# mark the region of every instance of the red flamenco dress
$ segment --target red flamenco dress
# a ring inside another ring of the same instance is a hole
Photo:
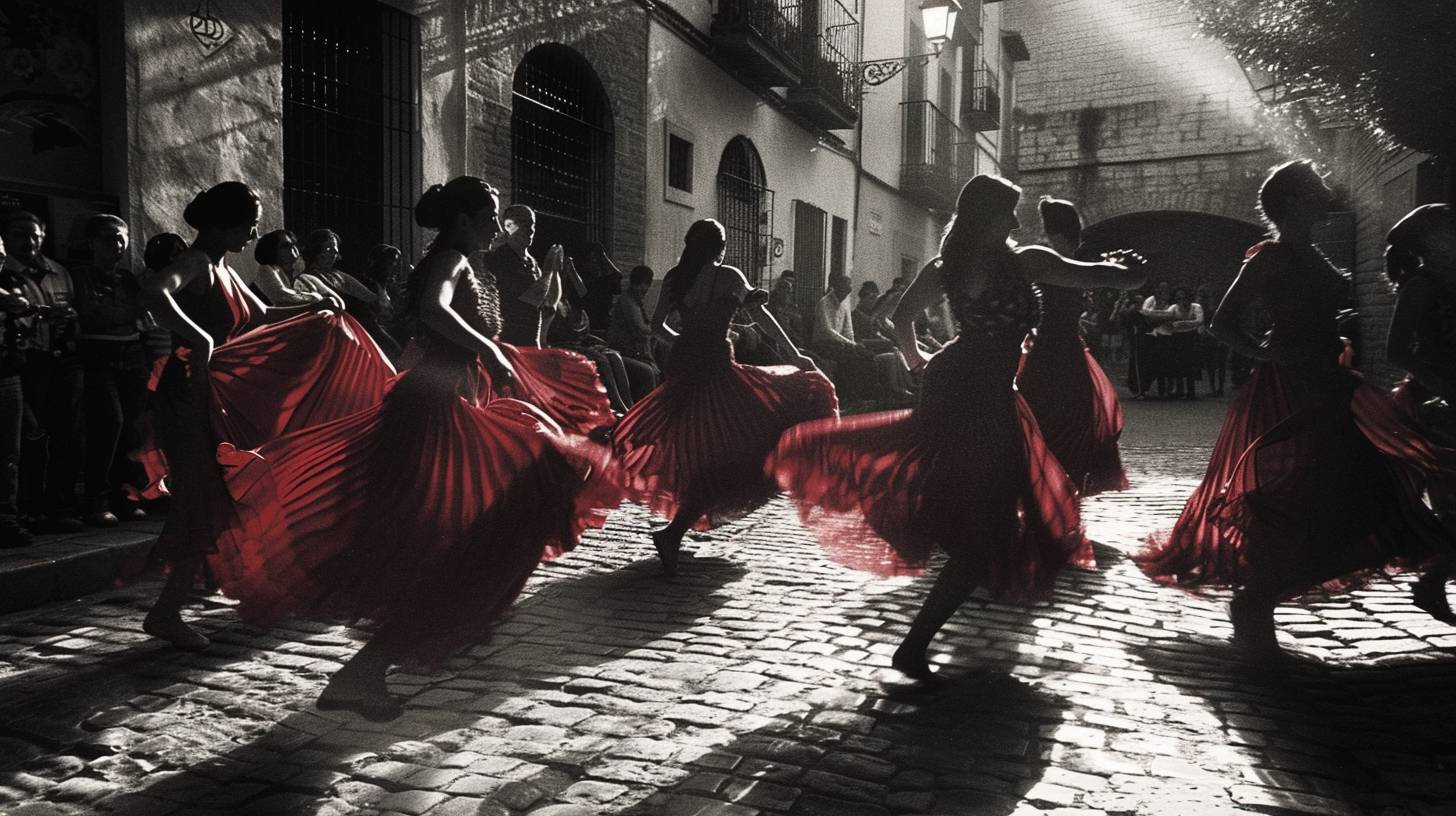
[[[216,344],[205,379],[191,378],[187,362],[189,349],[180,346],[161,365],[153,382],[149,409],[150,439],[135,455],[146,469],[149,482],[142,496],[172,495],[166,520],[150,561],[168,561],[209,552],[228,523],[231,505],[215,455],[219,441],[252,447],[292,431],[345,416],[379,403],[395,370],[363,328],[346,314],[310,313],[248,330],[254,316],[252,301],[242,294],[243,284],[229,267],[220,264],[211,285],[201,294],[186,290],[173,294],[182,311],[214,339]]]
[[[981,271],[947,265],[944,284],[959,334],[928,362],[917,408],[805,424],[786,433],[771,464],[780,485],[791,493],[831,558],[851,567],[884,575],[920,573],[938,547],[967,565],[979,583],[999,601],[1030,602],[1048,594],[1059,571],[1069,563],[1091,567],[1091,546],[1082,534],[1076,489],[1042,438],[1029,407],[1013,386],[1024,337],[1039,321],[1038,293],[1026,282],[1009,250],[993,259],[988,279],[979,295],[967,291],[968,277]]]
[[[494,274],[485,269],[475,273],[479,287],[481,326],[482,333],[495,341],[515,371],[515,380],[507,395],[531,404],[546,414],[567,433],[584,436],[609,428],[616,422],[606,390],[593,363],[583,355],[564,349],[511,345],[500,340],[501,316],[499,293]],[[423,356],[420,344],[411,344],[405,351],[400,364],[401,370],[410,368]],[[482,370],[476,381],[488,391],[477,396],[483,401],[490,401],[490,379]]]
[[[1394,402],[1340,361],[1346,349],[1335,322],[1348,289],[1345,280],[1318,250],[1267,241],[1251,249],[1242,274],[1257,291],[1270,317],[1269,346],[1304,364],[1261,364],[1230,407],[1205,475],[1170,532],[1151,537],[1138,562],[1146,574],[1162,582],[1190,586],[1210,584],[1239,587],[1274,580],[1282,597],[1292,597],[1321,584],[1348,586],[1365,572],[1389,566],[1412,567],[1451,551],[1456,542],[1421,501],[1420,485],[1429,478],[1456,475],[1456,451],[1433,443],[1402,415]]]
[[[619,423],[612,437],[614,460],[625,481],[628,497],[671,519],[683,508],[698,515],[695,528],[704,529],[751,513],[779,492],[777,486],[763,467],[784,431],[802,422],[837,416],[838,404],[833,384],[818,371],[805,372],[790,366],[754,366],[735,363],[727,332],[734,314],[742,306],[767,302],[768,292],[754,288],[742,296],[724,291],[713,292],[700,304],[679,306],[683,326],[665,366],[663,383],[634,405]]]
[[[375,620],[377,637],[403,656],[434,664],[459,646],[478,641],[515,600],[537,563],[573,548],[584,528],[601,525],[621,494],[601,470],[607,452],[583,439],[569,437],[542,411],[516,399],[494,398],[475,354],[423,328],[418,338],[418,361],[397,379],[381,403],[365,411],[274,440],[252,451],[223,448],[227,485],[237,504],[238,525],[212,564],[224,592],[239,599],[244,618],[265,625],[293,614]],[[457,290],[453,306],[479,330],[487,324],[481,287],[471,276]]]
[[[1082,290],[1051,286],[1042,288],[1043,312],[1033,347],[1023,358],[1017,380],[1018,388],[1035,416],[1047,446],[1085,496],[1129,487],[1117,444],[1123,429],[1123,410],[1111,382],[1081,338],[1078,327],[1083,307]]]

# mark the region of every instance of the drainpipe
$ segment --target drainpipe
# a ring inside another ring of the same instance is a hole
[[[857,250],[861,201],[861,193],[863,173],[863,133],[864,103],[863,84],[857,72],[855,77],[854,92],[859,95],[859,115],[856,120],[855,131],[854,162],[854,197],[852,217],[853,239],[850,243],[850,262],[848,269],[852,272],[857,271]],[[868,3],[860,7],[860,24],[857,35],[859,40],[858,49],[860,59],[864,60],[864,35]]]

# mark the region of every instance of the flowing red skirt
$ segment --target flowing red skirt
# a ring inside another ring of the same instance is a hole
[[[1034,414],[1046,444],[1084,496],[1102,492],[1127,489],[1128,481],[1121,461],[1118,442],[1123,429],[1123,410],[1110,379],[1079,337],[1073,335],[1066,338],[1042,338],[1023,357],[1017,380],[1019,390]]]
[[[1456,450],[1435,444],[1406,419],[1391,399],[1347,369],[1300,377],[1266,364],[1256,369],[1231,406],[1204,477],[1171,531],[1148,538],[1149,547],[1138,559],[1145,573],[1160,581],[1185,585],[1215,584],[1241,586],[1260,573],[1311,577],[1308,585],[1286,587],[1292,596],[1321,583],[1346,587],[1366,572],[1383,567],[1410,567],[1450,550],[1456,542],[1421,501],[1421,485],[1427,478],[1456,475]]]
[[[618,425],[612,437],[614,457],[629,498],[670,519],[683,507],[703,516],[695,526],[702,530],[749,513],[778,493],[777,484],[764,472],[764,463],[785,430],[805,421],[836,416],[839,407],[833,384],[819,372],[805,372],[790,366],[759,367],[733,363],[725,344],[698,359],[693,348],[680,341],[665,381],[631,408]]]
[[[610,427],[616,422],[606,390],[593,363],[581,354],[563,349],[520,346],[496,342],[515,370],[515,384],[508,395],[538,407],[569,434],[586,435],[599,428]],[[401,358],[400,370],[407,370],[420,360],[421,350],[418,343],[410,343]],[[482,368],[480,382],[488,383],[489,379]],[[492,395],[481,394],[482,401],[488,401]]]
[[[149,485],[139,492],[143,498],[171,494],[167,518],[149,564],[209,551],[228,522],[232,507],[214,456],[220,441],[251,448],[278,436],[370,408],[381,400],[395,372],[374,341],[351,316],[319,312],[260,327],[214,349],[206,381],[194,381],[187,372],[187,349],[179,349],[157,369],[149,413],[150,437],[134,456],[146,468]]]
[[[296,614],[375,620],[383,633],[414,658],[434,663],[461,645],[478,640],[511,605],[537,563],[573,548],[584,528],[601,525],[621,494],[605,471],[606,449],[567,435],[539,409],[514,399],[475,400],[489,388],[474,382],[473,360],[442,363],[422,362],[401,376],[381,405],[271,442],[249,453],[224,446],[225,479],[238,508],[238,522],[210,562],[224,592],[241,599],[241,614],[263,625]]]
[[[920,406],[912,411],[896,411],[808,423],[787,432],[769,464],[778,481],[794,498],[831,558],[850,567],[885,575],[919,573],[937,548],[971,566],[979,584],[999,600],[1024,603],[1046,596],[1060,570],[1068,564],[1093,566],[1091,547],[1081,531],[1077,494],[1062,466],[1049,451],[1024,400],[1010,388],[1015,359],[988,362],[970,345],[959,339],[933,358],[925,378]]]

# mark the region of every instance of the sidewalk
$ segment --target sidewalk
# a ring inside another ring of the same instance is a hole
[[[112,586],[121,568],[130,559],[143,557],[161,529],[161,520],[150,519],[143,522],[125,524],[111,529],[91,529],[75,534],[37,536],[34,544],[24,548],[0,549],[0,614],[32,608],[50,602],[75,598]]]

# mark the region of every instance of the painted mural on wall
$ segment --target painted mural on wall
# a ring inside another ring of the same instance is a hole
[[[0,0],[0,176],[41,185],[60,185],[96,190],[100,185],[99,130],[97,80],[97,24],[95,4],[83,0]]]

